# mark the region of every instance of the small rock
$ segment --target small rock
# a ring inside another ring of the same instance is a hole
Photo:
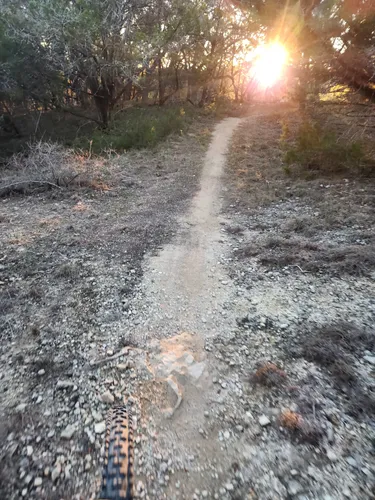
[[[18,405],[15,409],[16,412],[23,413],[25,410],[27,406],[27,404],[23,403],[22,403]]]
[[[69,463],[67,466],[66,464],[64,471],[65,479],[70,479],[70,474],[71,466]]]
[[[58,380],[56,385],[56,389],[65,389],[72,388],[74,387],[74,383],[72,381],[66,380]]]
[[[109,404],[113,404],[115,399],[113,395],[108,391],[105,391],[101,396],[101,400],[105,403]]]
[[[327,456],[330,461],[336,461],[338,460],[338,456],[337,455],[332,449],[328,449],[326,453],[327,453]]]
[[[365,361],[373,365],[375,365],[375,356],[367,355],[366,354],[363,358]]]
[[[41,369],[37,372],[38,376],[43,376],[45,374],[45,370],[43,369]]]
[[[265,415],[263,413],[258,419],[259,424],[263,427],[267,426],[272,423],[271,422],[269,418]]]
[[[126,371],[129,367],[128,363],[120,363],[117,365],[117,369],[121,371]]]
[[[33,447],[31,446],[27,446],[27,456],[32,456],[33,452]]]
[[[292,480],[288,482],[287,487],[288,493],[291,495],[296,495],[302,492],[303,490],[303,488],[301,484],[295,480]]]
[[[103,434],[105,432],[106,428],[105,420],[96,424],[95,425],[94,429],[96,434]]]
[[[310,477],[315,478],[316,474],[316,472],[314,468],[315,467],[309,466],[307,470],[307,473]]]
[[[226,483],[225,486],[226,491],[233,491],[234,489],[234,487],[232,483]]]
[[[327,426],[327,438],[329,443],[333,444],[335,439],[334,437],[334,433],[332,425],[329,423],[330,425]]]
[[[75,432],[75,428],[74,426],[69,424],[69,426],[68,424],[64,430],[63,430],[61,434],[61,438],[70,440]]]
[[[24,481],[26,485],[29,485],[31,482],[33,478],[31,474],[29,474],[25,477]]]
[[[355,468],[359,467],[358,466],[357,461],[352,457],[347,457],[346,461],[347,461],[348,464]]]
[[[92,414],[93,419],[97,422],[103,421],[102,420],[102,414],[98,412],[95,410],[93,410],[91,414]]]
[[[61,473],[61,465],[59,464],[52,470],[51,477],[52,481],[55,482],[57,480]]]
[[[34,486],[37,487],[41,486],[43,481],[41,477],[36,477],[34,481]]]

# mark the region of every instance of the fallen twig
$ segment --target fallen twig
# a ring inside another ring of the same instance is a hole
[[[127,346],[117,353],[109,357],[90,362],[90,365],[93,366],[99,366],[104,364],[110,361],[112,361],[124,355],[127,355],[129,351],[131,348],[128,346]]]
[[[306,273],[308,271],[304,271],[299,265],[293,265],[293,267],[297,267],[302,273]]]

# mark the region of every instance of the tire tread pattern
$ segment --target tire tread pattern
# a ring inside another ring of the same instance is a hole
[[[133,466],[134,459],[132,417],[131,412],[125,406],[120,406],[109,409],[106,422],[105,453],[100,500],[133,500],[134,477]]]

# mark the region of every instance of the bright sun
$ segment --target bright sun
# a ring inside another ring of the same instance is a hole
[[[276,42],[271,44],[262,46],[258,49],[254,60],[254,64],[252,68],[252,72],[259,85],[265,88],[272,87],[281,77],[288,55],[284,46]]]

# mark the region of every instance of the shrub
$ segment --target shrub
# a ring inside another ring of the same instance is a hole
[[[78,138],[74,143],[74,147],[92,151],[97,154],[110,150],[121,152],[134,148],[138,149],[152,147],[172,133],[180,133],[186,126],[190,119],[190,114],[186,112],[182,106],[156,107],[144,108],[136,107],[122,111],[114,118],[113,122],[108,130],[95,130],[90,138]]]
[[[302,167],[306,175],[310,177],[315,177],[319,174],[344,174],[351,173],[369,174],[374,171],[375,163],[368,158],[362,144],[356,141],[350,142],[344,142],[339,140],[334,132],[324,130],[318,124],[307,121],[305,121],[299,128],[293,141],[288,141],[283,128],[281,140],[285,152],[284,159],[285,164],[284,170],[288,175],[299,172],[292,168],[292,165]]]

